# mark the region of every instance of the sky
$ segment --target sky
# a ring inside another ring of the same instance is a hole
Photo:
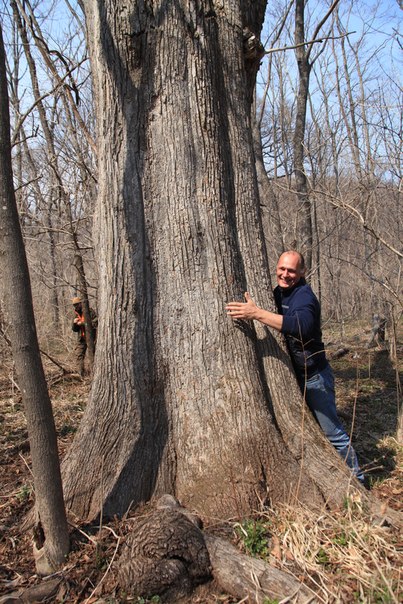
[[[403,10],[399,7],[398,0],[341,0],[339,4],[339,10],[342,17],[342,22],[348,35],[349,42],[354,46],[360,43],[361,38],[365,35],[365,57],[375,56],[379,61],[379,75],[383,70],[385,77],[391,77],[396,82],[401,82],[403,73]],[[262,37],[264,43],[272,32],[285,6],[290,0],[269,0],[266,19]],[[306,16],[306,24],[312,23],[308,30],[312,32],[325,13],[325,7],[330,6],[330,0],[308,0],[307,7],[312,14],[311,20]],[[294,50],[287,50],[287,57],[288,67],[291,71],[296,69]],[[289,39],[293,40],[293,9],[290,14],[290,26]],[[261,80],[265,78],[265,65],[263,64],[260,76]],[[317,44],[313,50],[320,49],[322,45]],[[329,26],[323,28],[323,33],[327,32]],[[274,43],[275,48],[284,44]],[[291,72],[291,77],[295,78]]]

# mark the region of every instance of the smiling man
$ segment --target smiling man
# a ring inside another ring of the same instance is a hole
[[[256,320],[283,333],[285,337],[297,379],[305,399],[316,420],[329,440],[346,462],[360,481],[364,482],[364,476],[359,467],[356,455],[349,438],[338,417],[336,409],[333,372],[327,360],[322,339],[321,326],[320,305],[310,286],[305,282],[305,263],[302,254],[293,250],[283,252],[279,259],[276,268],[277,286],[274,291],[274,297],[279,314],[273,313],[257,306],[247,291],[244,295],[246,302],[229,302],[226,307],[227,315],[234,320]]]

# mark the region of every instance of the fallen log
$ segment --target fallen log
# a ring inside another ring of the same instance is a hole
[[[0,598],[0,604],[24,604],[36,602],[44,602],[54,598],[56,595],[63,581],[62,577],[56,577],[56,578],[45,580],[39,584],[27,588],[23,588],[9,593]]]
[[[224,539],[205,533],[204,536],[211,562],[213,575],[216,581],[225,592],[239,599],[248,598],[248,604],[262,604],[269,599],[299,604],[305,604],[319,601],[314,593],[306,586],[291,575],[272,566],[260,559],[254,558],[241,553],[237,548]]]

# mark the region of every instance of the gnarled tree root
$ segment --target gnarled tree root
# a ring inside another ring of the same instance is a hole
[[[179,505],[173,497],[166,495],[160,499],[155,508],[147,515],[134,519],[132,530],[123,549],[118,563],[117,578],[120,587],[133,596],[151,597],[158,594],[164,602],[177,602],[182,598],[189,595],[196,586],[213,578],[225,592],[240,599],[247,597],[249,603],[262,603],[268,598],[282,600],[290,596],[292,602],[304,604],[316,601],[315,594],[292,576],[273,567],[261,560],[252,558],[241,553],[226,540],[203,532],[200,520]]]

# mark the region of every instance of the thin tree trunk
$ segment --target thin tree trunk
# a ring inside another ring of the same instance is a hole
[[[38,520],[36,534],[41,536],[35,540],[37,548],[43,550],[52,567],[57,568],[62,565],[69,550],[69,537],[63,497],[55,428],[51,404],[48,393],[38,345],[30,286],[30,280],[14,193],[12,177],[9,113],[3,41],[0,29],[0,166],[1,174],[0,265],[2,274],[1,293],[5,318],[10,327],[12,351],[26,416],[30,443]]]
[[[52,207],[48,206],[46,215],[50,250],[50,268],[52,288],[51,293],[51,303],[53,319],[52,323],[55,334],[60,332],[60,315],[58,289],[58,276],[56,256],[56,242],[55,233],[53,232],[52,213]]]
[[[295,35],[296,53],[299,77],[293,145],[294,153],[294,163],[295,187],[300,210],[299,231],[299,248],[304,255],[308,274],[312,268],[312,258],[313,232],[311,210],[311,201],[308,195],[308,188],[304,165],[305,153],[305,132],[307,105],[311,67],[304,44],[305,40],[305,27],[304,22],[305,0],[295,0]]]
[[[83,262],[81,254],[76,254],[74,260],[74,265],[77,271],[80,296],[82,300],[82,305],[85,323],[85,333],[90,371],[92,372],[94,363],[95,345],[95,333],[92,320],[88,296],[87,285],[85,277]]]
[[[285,249],[283,238],[278,200],[265,168],[262,150],[262,145],[259,126],[253,114],[252,121],[254,148],[257,176],[262,215],[263,226],[267,247],[273,258],[278,258]]]

